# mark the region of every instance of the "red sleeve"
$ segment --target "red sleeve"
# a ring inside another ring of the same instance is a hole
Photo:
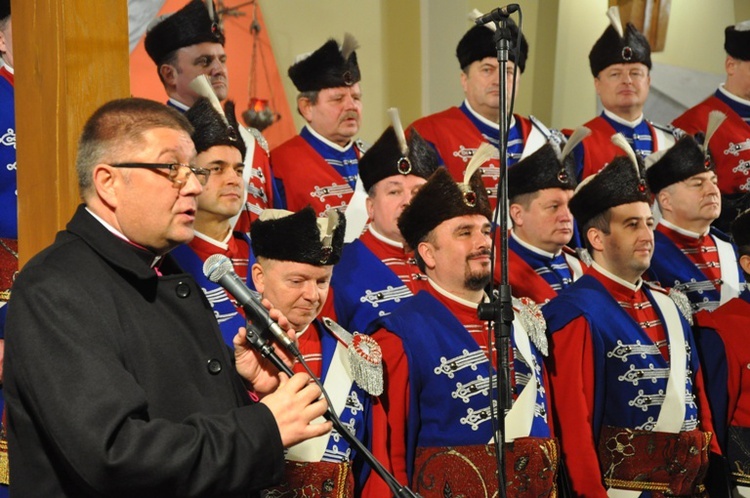
[[[384,376],[384,393],[373,409],[373,453],[394,476],[401,485],[408,485],[406,467],[406,433],[409,403],[408,363],[401,339],[384,329],[380,329],[371,336],[379,343],[383,354]],[[382,479],[372,472],[363,490],[362,498],[373,498],[391,495],[390,490]]]
[[[557,435],[560,439],[563,454],[575,495],[590,498],[607,496],[601,477],[593,429],[594,395],[594,371],[593,348],[588,322],[582,317],[573,321],[552,335],[552,363],[549,376],[551,383],[552,403],[556,424]]]

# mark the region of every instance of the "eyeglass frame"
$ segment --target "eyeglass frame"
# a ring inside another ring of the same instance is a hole
[[[132,162],[126,162],[124,163],[114,163],[109,165],[118,168],[139,168],[156,170],[165,168],[169,170],[166,176],[172,182],[174,187],[181,188],[187,181],[191,172],[202,186],[206,185],[211,174],[210,170],[194,166],[184,163],[154,163]],[[184,179],[176,179],[181,167],[188,168],[190,172],[186,175]]]

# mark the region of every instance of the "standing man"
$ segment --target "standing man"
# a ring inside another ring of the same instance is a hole
[[[499,149],[500,89],[500,81],[504,80],[508,97],[507,102],[509,111],[513,87],[518,92],[521,76],[525,69],[529,48],[525,36],[521,33],[520,43],[517,47],[519,29],[515,23],[509,18],[511,41],[506,75],[500,75],[494,36],[494,25],[474,26],[466,32],[457,45],[456,52],[461,71],[460,79],[465,98],[461,105],[419,119],[410,125],[437,150],[442,164],[447,168],[456,181],[460,181],[473,154],[482,143],[490,143]],[[559,132],[551,131],[533,116],[526,118],[514,113],[508,131],[507,163],[511,166],[540,147],[551,138],[561,143],[563,139]],[[491,191],[490,197],[493,207],[496,203],[499,175],[499,160],[494,160],[483,168],[483,181]]]
[[[456,183],[446,169],[439,168],[413,198],[399,219],[399,228],[409,246],[414,248],[418,263],[428,277],[426,288],[392,313],[374,324],[374,338],[381,344],[386,372],[386,392],[381,398],[388,425],[390,459],[396,478],[424,497],[465,496],[497,496],[498,489],[491,402],[497,399],[489,377],[495,376],[496,348],[488,336],[487,324],[477,317],[478,305],[488,299],[483,290],[490,280],[490,203],[479,173],[475,173],[481,162],[472,160],[463,183]],[[542,356],[546,350],[546,338],[540,312],[533,305],[517,310],[512,332],[512,357],[512,387],[516,396],[511,410],[505,417],[505,443],[504,449],[508,496],[555,496],[559,449],[551,434],[547,382]]]
[[[624,490],[633,491],[626,496],[699,496],[703,491],[703,477],[707,467],[709,448],[718,448],[712,440],[711,417],[702,386],[701,373],[688,320],[691,316],[686,298],[644,283],[640,275],[648,269],[653,251],[653,218],[649,204],[649,194],[641,177],[635,156],[631,151],[630,158],[617,157],[594,176],[579,186],[570,203],[571,211],[582,228],[582,235],[594,262],[586,274],[542,308],[551,334],[550,373],[554,411],[565,460],[575,495],[589,497],[624,496]]]
[[[681,115],[672,123],[691,134],[705,133],[708,125],[708,116],[712,110],[719,110],[727,116],[727,120],[713,138],[710,148],[711,154],[715,161],[719,187],[723,200],[722,214],[717,225],[723,231],[728,232],[730,224],[740,212],[750,207],[750,128],[750,19],[733,26],[726,27],[724,48],[727,53],[725,63],[726,80],[719,87],[714,94]]]
[[[595,87],[603,108],[602,114],[583,125],[593,131],[576,150],[577,176],[579,181],[595,173],[622,151],[609,140],[612,135],[618,132],[625,137],[633,151],[642,159],[655,151],[665,149],[674,144],[675,139],[672,127],[660,127],[644,119],[643,110],[650,89],[651,51],[648,40],[629,22],[623,30],[618,7],[614,5],[608,12],[611,23],[590,50],[589,59]]]
[[[209,172],[209,176],[201,194],[196,197],[197,205],[194,224],[195,236],[188,244],[179,245],[171,253],[183,269],[190,273],[206,295],[220,326],[225,342],[231,346],[238,327],[244,326],[245,318],[242,309],[235,306],[223,287],[207,278],[203,271],[203,264],[212,254],[222,254],[230,258],[234,271],[243,281],[247,281],[249,264],[252,259],[248,234],[233,229],[232,219],[241,211],[243,203],[243,159],[246,152],[245,144],[237,132],[238,126],[234,112],[234,103],[228,100],[220,114],[208,99],[201,97],[185,114],[194,129],[191,137],[198,153],[194,163]]]
[[[17,279],[7,321],[6,396],[7,400],[12,489],[20,496],[258,496],[257,491],[280,482],[283,470],[283,448],[329,431],[330,424],[309,425],[327,409],[318,390],[303,373],[287,379],[248,348],[243,328],[234,339],[234,358],[225,344],[209,305],[195,281],[180,269],[168,251],[192,239],[197,197],[209,173],[192,165],[196,154],[188,121],[168,106],[142,99],[121,99],[104,104],[88,119],[80,139],[76,166],[83,203],[53,244],[29,261]],[[289,323],[274,309],[272,315],[285,328]]]
[[[508,244],[509,253],[508,257],[509,281],[514,296],[530,298],[536,302],[543,303],[551,299],[583,274],[584,267],[576,252],[567,246],[574,236],[575,226],[568,204],[576,185],[573,157],[568,155],[575,144],[587,133],[584,128],[578,135],[573,135],[560,154],[556,144],[548,143],[509,169],[508,175],[509,212],[512,223]],[[501,265],[497,264],[495,279],[500,280]]]
[[[361,76],[355,51],[358,45],[353,36],[346,32],[341,46],[335,39],[330,39],[314,52],[302,56],[288,69],[288,75],[299,92],[297,99],[297,110],[306,122],[299,135],[281,144],[272,151],[271,158],[278,187],[288,210],[297,211],[310,204],[318,214],[334,207],[344,212],[350,204],[357,181],[359,159],[364,152],[364,147],[361,141],[354,139],[360,128],[362,107],[360,83]]]
[[[197,90],[193,82],[198,76],[205,75],[209,80],[211,88],[221,102],[227,98],[229,82],[224,48],[225,38],[217,21],[215,11],[213,19],[202,0],[190,0],[183,8],[174,13],[157,19],[147,32],[144,43],[146,51],[156,65],[159,77],[169,98],[167,104],[183,112],[187,111],[204,93]],[[241,216],[236,221],[238,230],[245,232],[249,230],[249,225],[263,209],[274,206],[275,202],[267,142],[257,129],[237,126],[246,145],[247,151],[243,176],[246,183],[247,196]]]
[[[721,197],[717,182],[717,172],[707,146],[701,148],[691,136],[685,136],[656,160],[646,171],[646,177],[650,191],[655,195],[662,217],[655,230],[655,248],[649,271],[649,276],[662,285],[672,287],[683,292],[690,299],[694,313],[703,310],[711,311],[746,291],[746,283],[739,265],[737,252],[729,237],[710,225],[719,217],[721,210]],[[713,133],[705,138],[711,141]]]
[[[251,270],[253,282],[257,290],[286,316],[296,333],[300,352],[316,377],[322,381],[335,411],[354,436],[365,442],[370,438],[372,396],[382,393],[382,371],[377,344],[369,337],[351,334],[330,322],[328,317],[319,316],[326,301],[333,270],[341,255],[345,229],[345,218],[335,208],[319,218],[310,206],[296,213],[283,210],[266,210],[251,228],[252,247],[257,259]],[[369,470],[360,454],[335,429],[330,434],[289,447],[286,454],[286,467],[283,484],[271,492],[271,496],[335,496],[349,498],[360,495]],[[295,368],[300,372],[306,371],[298,364]]]
[[[747,332],[750,326],[750,301],[735,297],[712,312],[702,311],[695,315],[696,327],[695,334],[706,378],[706,390],[711,407],[717,440],[729,463],[730,478],[735,489],[733,496],[745,497],[750,496],[750,469],[747,464],[750,459],[750,392],[748,388],[750,380],[750,349],[747,342]],[[744,211],[732,224],[733,237],[739,248],[739,263],[747,278],[750,273],[750,211]]]

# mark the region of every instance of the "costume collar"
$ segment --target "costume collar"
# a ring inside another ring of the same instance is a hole
[[[321,142],[335,150],[341,152],[345,152],[349,150],[354,145],[354,140],[350,140],[348,144],[343,147],[327,139],[315,131],[309,124],[305,124],[305,127],[310,134],[315,138]]]
[[[708,234],[708,230],[702,234],[684,229],[679,227],[663,218],[658,223],[669,229],[682,235],[695,239],[701,239]]]
[[[632,121],[628,121],[618,116],[606,109],[604,109],[603,114],[610,119],[627,127],[634,128],[642,123],[643,119],[643,114],[640,115],[636,120]]]
[[[516,242],[523,247],[528,250],[534,253],[549,259],[553,259],[561,254],[563,250],[561,250],[556,253],[550,253],[528,243],[524,241],[511,229],[511,235]]]
[[[230,230],[227,235],[223,241],[219,241],[204,234],[195,230],[195,237],[199,238],[207,242],[220,248],[225,251],[228,250],[229,245],[227,244],[233,235],[233,232]]]
[[[485,118],[475,111],[471,106],[468,101],[469,100],[464,100],[464,103],[468,111],[478,120],[486,125],[491,127],[494,129],[499,130],[499,124]],[[513,124],[512,122],[510,128],[512,128]]]
[[[750,101],[741,98],[731,93],[725,89],[725,84],[721,83],[719,86],[718,91],[722,93],[725,97],[745,106],[750,107]]]
[[[605,277],[622,286],[634,292],[639,291],[642,285],[643,281],[640,277],[637,282],[633,284],[617,276],[602,267],[602,266],[595,262],[593,262],[591,266],[592,268]]]
[[[395,247],[400,249],[404,249],[404,244],[389,238],[381,234],[374,228],[372,224],[369,225],[369,230],[374,237],[378,240],[390,246]]]
[[[440,286],[430,278],[428,277],[427,281],[432,287],[436,292],[450,300],[460,304],[474,309],[478,309],[478,304],[465,299],[459,297],[451,293]],[[483,299],[484,303],[488,301],[488,297],[484,295]]]
[[[168,100],[169,103],[176,108],[184,112],[186,112],[190,107],[178,101],[173,98],[170,97]]]

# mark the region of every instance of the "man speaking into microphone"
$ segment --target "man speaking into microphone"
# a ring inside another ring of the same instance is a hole
[[[234,337],[234,358],[226,345],[207,299],[192,277],[180,269],[168,251],[193,239],[196,202],[210,171],[196,166],[191,124],[179,113],[156,102],[134,98],[111,101],[91,115],[80,138],[76,165],[82,203],[63,232],[58,233],[55,243],[28,262],[16,281],[6,327],[5,386],[8,406],[9,448],[14,496],[55,497],[105,496],[110,497],[250,497],[259,496],[259,490],[280,483],[284,469],[284,448],[329,432],[331,423],[309,424],[325,412],[327,405],[307,374],[282,376],[246,344],[244,328]],[[286,330],[290,323],[275,309],[270,315]]]

